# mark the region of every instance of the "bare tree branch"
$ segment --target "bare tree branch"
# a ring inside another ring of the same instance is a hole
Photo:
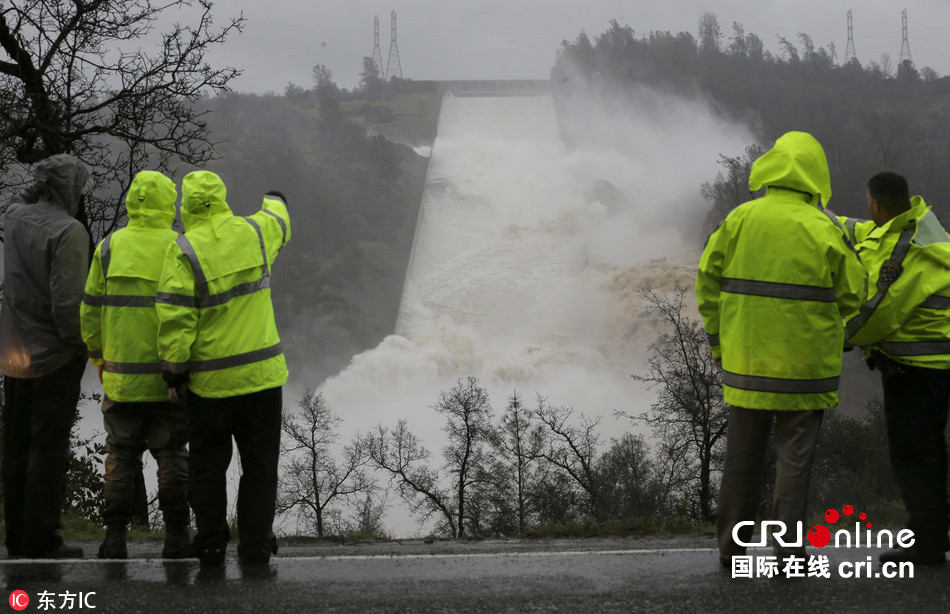
[[[0,82],[0,170],[33,164],[53,154],[70,153],[93,167],[93,177],[86,193],[85,221],[95,240],[121,223],[124,213],[120,198],[136,172],[146,168],[170,173],[178,163],[200,166],[217,156],[202,111],[196,105],[206,94],[226,92],[240,71],[232,67],[214,68],[205,61],[207,52],[244,28],[244,16],[229,19],[220,27],[215,27],[211,0],[92,0],[12,0],[0,10]],[[155,51],[132,45],[151,35],[161,14],[185,9],[197,15],[192,26],[176,25],[161,35]],[[21,189],[20,181],[6,177],[0,191]]]
[[[545,450],[542,454],[545,459],[568,474],[580,487],[587,497],[589,517],[594,520],[599,520],[601,515],[599,495],[599,482],[596,469],[597,451],[600,440],[596,430],[601,418],[591,419],[580,415],[579,425],[572,423],[573,409],[565,407],[555,407],[547,404],[546,399],[539,395],[537,401],[538,405],[534,415],[546,426],[551,436]]]
[[[713,474],[721,464],[728,412],[722,397],[721,370],[714,364],[704,329],[700,322],[683,314],[686,288],[680,288],[674,293],[663,295],[649,289],[639,292],[647,301],[646,313],[658,316],[665,325],[665,331],[651,347],[647,375],[632,375],[634,379],[660,389],[657,402],[652,406],[652,412],[635,416],[619,413],[629,418],[649,424],[657,437],[670,488],[683,488],[690,497],[691,515],[706,522],[713,517],[715,491],[712,481]]]
[[[338,459],[332,451],[339,438],[337,427],[343,421],[330,411],[321,394],[307,390],[299,403],[299,413],[285,412],[282,417],[282,465],[277,504],[277,513],[295,513],[299,522],[303,523],[307,530],[322,538],[327,534],[327,520],[329,515],[341,516],[342,512],[333,508],[336,504],[358,494],[371,494],[376,487],[365,470],[370,458],[363,439],[357,437],[342,450],[342,458]]]

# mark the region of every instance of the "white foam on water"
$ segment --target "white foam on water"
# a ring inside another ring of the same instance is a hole
[[[642,112],[602,102],[571,128],[584,130],[585,143],[568,149],[562,141],[552,97],[445,97],[396,331],[373,349],[356,356],[342,373],[327,380],[320,389],[332,410],[346,420],[349,429],[365,432],[378,424],[391,428],[402,418],[441,464],[442,420],[430,407],[459,379],[474,375],[486,387],[497,417],[515,390],[530,407],[539,393],[552,404],[602,418],[601,433],[605,440],[634,429],[630,421],[613,417],[616,409],[635,415],[648,410],[655,397],[629,375],[643,370],[645,351],[658,334],[656,322],[642,319],[641,287],[669,291],[692,286],[699,246],[683,237],[683,216],[703,216],[698,184],[716,177],[718,152],[736,155],[752,140],[743,129],[725,126],[700,103],[677,100],[663,102],[648,95]],[[386,522],[400,536],[415,532],[396,501]]]

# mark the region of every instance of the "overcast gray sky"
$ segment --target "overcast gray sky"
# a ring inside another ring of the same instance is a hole
[[[950,0],[862,0],[651,0],[363,0],[218,0],[215,9],[219,19],[243,12],[248,22],[245,32],[214,53],[210,60],[242,68],[246,72],[234,85],[241,92],[282,92],[289,82],[311,88],[313,65],[323,64],[330,68],[338,85],[350,88],[358,83],[363,57],[373,55],[373,16],[380,20],[380,49],[384,67],[389,59],[391,10],[397,11],[398,51],[404,78],[419,80],[547,78],[561,40],[574,40],[582,30],[593,38],[605,32],[612,18],[632,27],[639,38],[652,30],[695,33],[703,11],[716,13],[727,45],[734,20],[762,38],[770,52],[779,53],[777,35],[797,41],[797,32],[806,32],[818,47],[834,42],[841,62],[847,46],[847,9],[853,8],[854,40],[858,59],[865,65],[886,53],[896,67],[901,53],[901,10],[908,9],[910,50],[917,69],[930,66],[941,75],[950,74]]]

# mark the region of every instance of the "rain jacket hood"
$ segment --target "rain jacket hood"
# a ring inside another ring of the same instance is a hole
[[[41,200],[46,200],[52,205],[65,209],[70,216],[75,217],[78,211],[83,188],[90,175],[89,168],[75,157],[67,154],[58,154],[45,159],[38,163],[35,169],[35,187],[37,194]]]
[[[832,194],[828,166],[825,153],[819,142],[808,133],[792,131],[779,137],[772,149],[765,153],[754,162],[751,169],[749,183],[750,190],[755,192],[764,186],[786,188],[820,196],[820,206],[826,208]]]
[[[950,238],[930,206],[927,205],[921,196],[916,195],[911,198],[911,209],[890,221],[884,225],[884,231],[899,232],[912,220],[916,220],[917,227],[912,240],[914,246],[919,249],[921,254],[933,260],[942,267],[950,270]]]
[[[178,197],[176,185],[172,180],[161,173],[154,171],[141,171],[134,177],[126,198],[126,207],[131,226],[140,226],[156,228],[171,228],[176,212],[175,204]]]
[[[208,220],[214,215],[223,213],[232,214],[226,202],[226,188],[222,179],[215,173],[208,171],[195,171],[185,176],[182,182],[182,205],[181,210],[182,220],[186,232]]]

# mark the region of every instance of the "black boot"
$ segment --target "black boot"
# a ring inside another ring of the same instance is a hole
[[[239,563],[246,565],[268,565],[272,554],[277,554],[278,548],[276,538],[273,532],[269,532],[268,536],[264,541],[253,546],[249,546],[243,543],[238,545],[238,555]]]
[[[160,511],[162,511],[166,533],[162,555],[166,559],[178,559],[191,558],[196,556],[188,526],[190,514],[186,487],[160,487],[158,494]]]
[[[166,559],[177,559],[192,558],[196,556],[192,543],[192,539],[187,526],[182,524],[170,524],[166,526],[166,534],[162,553],[162,557]]]
[[[98,551],[98,558],[103,559],[128,559],[127,542],[127,526],[124,524],[108,524],[105,538]]]
[[[195,556],[199,559],[201,568],[221,568],[225,567],[227,543],[222,546],[205,546],[196,549]]]

